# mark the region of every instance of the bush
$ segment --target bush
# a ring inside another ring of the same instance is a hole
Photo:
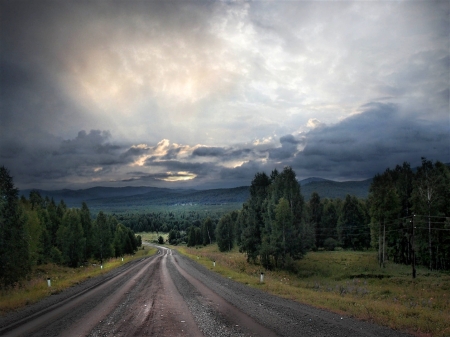
[[[324,242],[324,248],[329,251],[334,251],[338,243],[334,238],[328,237]]]

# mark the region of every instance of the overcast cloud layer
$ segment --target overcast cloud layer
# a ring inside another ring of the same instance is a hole
[[[324,1],[257,1],[253,2],[177,1],[0,1],[1,55],[0,72],[0,165],[7,166],[18,188],[42,188],[49,189],[136,185],[204,188],[249,185],[255,173],[291,165],[300,179],[315,176],[337,180],[365,179],[405,161],[419,166],[421,156],[450,163],[450,124],[449,101],[450,58],[449,1],[423,1]]]

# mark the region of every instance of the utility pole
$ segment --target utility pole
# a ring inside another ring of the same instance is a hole
[[[382,244],[381,227],[381,222],[379,222],[379,246],[378,257],[380,269],[382,266]]]
[[[385,237],[386,232],[385,228],[386,226],[385,221],[383,221],[383,268],[385,268]]]
[[[415,215],[413,213],[412,218],[412,232],[411,243],[412,257],[411,261],[412,267],[412,278],[415,279],[416,277],[415,260],[414,240],[414,219]]]

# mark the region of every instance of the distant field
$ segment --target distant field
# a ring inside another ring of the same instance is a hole
[[[140,232],[142,233],[138,233],[135,235],[140,235],[143,243],[153,243],[158,241],[158,237],[161,236],[163,237],[165,242],[167,241],[168,237],[168,233],[164,233],[148,232]]]
[[[418,277],[413,281],[410,267],[390,263],[383,269],[378,266],[375,252],[309,252],[303,260],[297,262],[298,273],[264,271],[264,283],[260,283],[261,266],[247,264],[245,256],[236,250],[228,253],[220,253],[216,245],[196,248],[173,247],[209,268],[213,269],[224,276],[274,294],[333,311],[346,316],[352,316],[396,329],[409,332],[419,336],[450,336],[450,275],[418,268]],[[212,261],[216,261],[215,268]]]

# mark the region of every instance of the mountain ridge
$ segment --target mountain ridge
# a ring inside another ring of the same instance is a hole
[[[146,205],[182,205],[191,204],[200,205],[234,204],[241,205],[249,198],[249,186],[242,186],[230,188],[220,188],[203,190],[191,189],[176,189],[140,186],[136,187],[131,186],[121,187],[104,187],[99,186],[90,188],[74,190],[70,189],[54,190],[30,189],[19,191],[20,196],[29,197],[30,192],[34,190],[39,192],[42,197],[49,197],[58,202],[62,200],[70,207],[79,207],[83,201],[90,207],[100,209],[104,206],[109,209],[122,208],[132,206],[144,207]],[[354,195],[360,198],[367,198],[372,180],[338,182],[321,178],[312,177],[299,181],[302,194],[307,202],[313,192],[317,192],[321,198],[339,198],[344,199],[347,194]]]

